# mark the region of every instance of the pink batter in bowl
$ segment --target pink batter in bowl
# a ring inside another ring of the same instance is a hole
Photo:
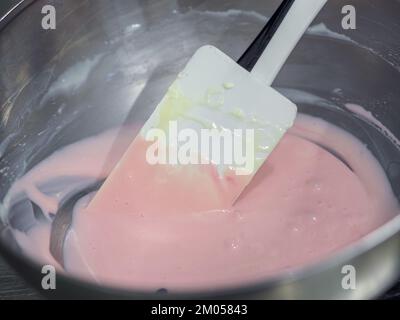
[[[395,1],[389,1],[376,10],[363,1],[353,1],[368,18],[360,22],[357,30],[343,30],[338,22],[344,1],[331,1],[313,23],[273,85],[298,105],[300,113],[293,128],[289,131],[239,200],[232,206],[218,201],[208,188],[209,176],[196,167],[188,176],[171,170],[167,179],[160,173],[147,182],[140,178],[150,169],[138,156],[127,170],[132,179],[122,183],[111,198],[87,206],[94,193],[84,197],[75,205],[72,225],[64,249],[64,266],[57,265],[49,250],[51,224],[64,200],[95,181],[107,177],[175,76],[196,49],[206,42],[215,45],[233,57],[239,57],[280,2],[236,1],[166,1],[156,4],[119,1],[96,1],[56,4],[59,24],[51,33],[31,26],[40,25],[42,1],[25,2],[1,22],[0,73],[0,211],[1,253],[31,282],[40,284],[42,265],[49,264],[57,268],[57,290],[42,293],[55,297],[128,297],[132,298],[177,297],[336,298],[370,298],[379,295],[396,281],[400,267],[399,251],[400,133],[399,61],[395,51],[400,31],[394,14],[400,5]],[[358,286],[349,289],[342,283],[347,271],[355,269]],[[134,195],[129,207],[117,201],[126,191]],[[216,210],[204,210],[213,201]]]

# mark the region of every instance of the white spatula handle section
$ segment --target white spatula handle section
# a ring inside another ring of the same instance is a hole
[[[300,39],[314,19],[326,3],[328,0],[295,0],[287,14],[265,50],[254,67],[252,72],[266,84],[271,85],[280,70],[292,51],[295,47]]]

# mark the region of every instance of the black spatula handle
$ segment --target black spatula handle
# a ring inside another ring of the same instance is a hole
[[[295,0],[284,0],[269,20],[265,26],[252,43],[244,53],[239,59],[237,63],[250,72],[253,68],[262,54],[269,43],[285,17]]]

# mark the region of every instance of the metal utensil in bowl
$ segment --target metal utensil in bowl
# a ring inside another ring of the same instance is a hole
[[[0,26],[0,146],[0,197],[1,201],[14,181],[57,149],[68,144],[126,122],[142,123],[162,96],[170,82],[196,49],[205,43],[216,45],[234,58],[239,58],[243,47],[247,47],[280,1],[261,2],[256,0],[206,1],[112,1],[100,0],[51,2],[57,10],[57,29],[44,31],[41,26],[41,8],[49,1],[25,1],[10,12]],[[400,152],[393,143],[373,126],[342,107],[346,102],[357,102],[373,113],[396,137],[400,137],[400,95],[398,91],[400,61],[396,53],[400,31],[396,14],[400,7],[396,0],[388,0],[375,6],[372,1],[356,0],[352,4],[367,18],[358,20],[357,30],[343,30],[340,23],[342,7],[348,3],[338,0],[330,2],[315,22],[316,27],[300,43],[281,72],[274,85],[298,104],[300,111],[321,117],[354,134],[368,146],[382,165],[396,195],[400,197]],[[57,274],[57,290],[43,292],[52,297],[192,298],[209,297],[284,298],[369,298],[377,296],[397,280],[400,268],[400,216],[344,250],[320,263],[237,288],[162,295],[137,288],[113,288],[88,282],[65,274]],[[9,231],[10,225],[0,224],[0,250],[7,260],[29,281],[41,290],[41,266],[24,255],[19,249]],[[94,65],[79,84],[75,83],[55,96],[49,96],[49,90],[60,76],[77,65]],[[342,267],[350,264],[357,269],[357,290],[344,290],[341,285]],[[147,93],[137,100],[144,87]],[[303,90],[309,95],[298,95]]]

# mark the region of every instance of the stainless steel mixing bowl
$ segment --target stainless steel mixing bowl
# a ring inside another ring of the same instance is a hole
[[[19,177],[58,148],[122,123],[143,122],[176,74],[199,46],[207,43],[215,45],[236,59],[250,43],[280,1],[238,0],[223,1],[201,0],[126,1],[122,0],[10,1],[18,4],[0,21],[0,200],[4,197],[11,184]],[[296,48],[274,85],[297,103],[301,111],[322,117],[351,132],[367,144],[385,169],[396,195],[400,198],[400,152],[391,140],[372,125],[342,107],[347,102],[354,102],[364,106],[396,136],[400,138],[400,91],[398,87],[400,80],[400,2],[395,0],[352,0],[357,12],[357,30],[343,30],[341,26],[341,10],[347,1],[332,0],[314,22],[314,26]],[[278,277],[228,291],[190,292],[178,296],[166,295],[162,296],[133,287],[131,291],[102,287],[63,275],[57,275],[57,290],[43,292],[52,297],[97,297],[160,298],[185,297],[328,298],[371,298],[381,293],[397,280],[400,268],[400,216],[337,255],[318,264]],[[26,279],[39,288],[42,276],[40,266],[23,256],[6,226],[1,224],[1,252],[7,259]],[[41,9],[47,3],[56,7],[57,30],[44,30],[41,26]],[[353,265],[357,271],[357,290],[344,290],[341,285],[343,265]],[[62,78],[71,83],[54,85]]]

